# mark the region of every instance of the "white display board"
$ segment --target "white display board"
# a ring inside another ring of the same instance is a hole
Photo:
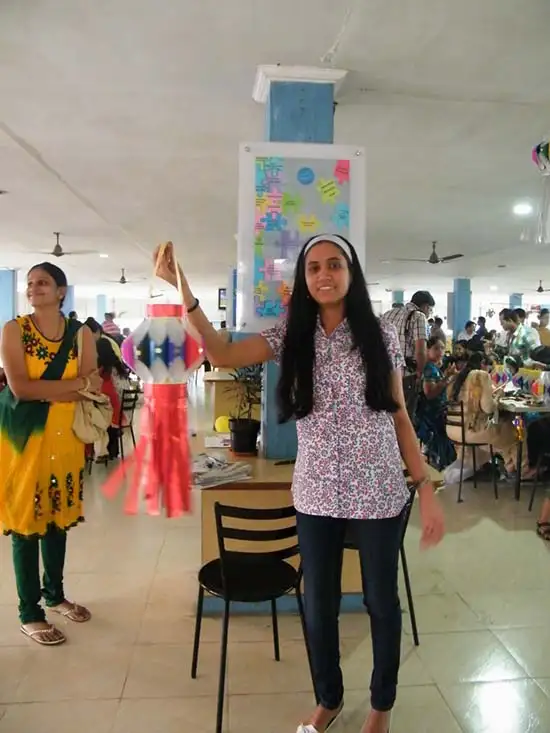
[[[336,233],[348,238],[354,246],[364,270],[366,254],[366,178],[364,149],[352,146],[293,143],[244,143],[240,146],[239,169],[238,252],[236,329],[257,332],[269,327],[286,314],[296,260],[303,243],[312,236],[323,233]]]

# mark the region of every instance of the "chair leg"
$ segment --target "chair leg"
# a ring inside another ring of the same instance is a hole
[[[402,544],[400,548],[400,553],[402,566],[407,597],[412,630],[413,638],[415,646],[419,647],[419,638],[414,605],[411,587],[407,561],[404,545]]]
[[[119,435],[120,452],[121,460],[123,461],[125,460],[124,447],[124,432],[121,427]]]
[[[225,683],[227,660],[228,632],[230,613],[230,601],[226,599],[224,611],[221,645],[221,651],[219,679],[217,709],[216,726],[216,733],[222,733],[223,725],[224,696],[225,688]]]
[[[532,510],[540,476],[540,471],[542,463],[542,456],[538,459],[536,467],[536,472],[533,481],[533,486],[528,509],[531,513]]]
[[[197,675],[200,640],[201,630],[203,611],[204,591],[203,587],[199,585],[196,615],[194,640],[192,661],[191,674],[191,679],[196,679]]]
[[[133,426],[131,423],[130,428],[131,437],[134,449],[136,448],[136,440]]]
[[[500,499],[499,498],[498,487],[497,466],[495,460],[494,450],[492,444],[489,447],[490,451],[491,467],[492,468],[493,480],[494,495],[496,500]]]
[[[462,503],[463,500],[462,497],[463,477],[464,469],[465,451],[466,449],[464,445],[462,445],[462,453],[460,469],[459,490],[458,492],[457,503]]]
[[[307,655],[311,679],[317,705],[319,702],[319,697],[317,694],[315,687],[315,682],[311,657],[310,647],[308,638],[303,599],[300,587],[298,585],[295,590],[298,608]]]
[[[473,484],[474,488],[477,488],[477,471],[476,450],[476,446],[472,446],[473,466],[474,473],[473,476]]]
[[[280,661],[280,654],[279,635],[278,620],[276,600],[274,598],[271,602],[272,616],[273,639],[274,645],[274,655],[276,661]]]

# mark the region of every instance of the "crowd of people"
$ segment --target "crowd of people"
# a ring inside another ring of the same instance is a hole
[[[495,365],[503,365],[511,377],[523,367],[550,370],[550,315],[548,309],[541,309],[537,321],[528,326],[526,311],[521,308],[502,310],[499,315],[502,331],[488,330],[485,317],[467,321],[455,340],[451,342],[443,328],[443,319],[431,315],[436,302],[428,291],[419,291],[413,295],[411,302],[405,305],[396,304],[382,318],[396,325],[407,368],[404,380],[405,393],[409,395],[408,409],[425,454],[431,464],[441,470],[453,464],[461,450],[462,432],[458,426],[447,425],[447,411],[450,403],[463,405],[466,443],[491,446],[502,461],[502,476],[514,476],[519,470],[524,480],[534,479],[540,458],[550,443],[550,419],[534,416],[527,426],[527,450],[523,451],[523,465],[517,466],[517,433],[510,415],[498,415],[498,404],[504,387],[494,385],[490,375]],[[539,534],[550,540],[550,502],[539,524]],[[489,464],[490,452],[480,447],[476,452],[476,465],[483,469]]]

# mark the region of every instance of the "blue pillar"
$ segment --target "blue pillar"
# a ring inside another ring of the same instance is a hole
[[[509,306],[511,309],[520,308],[522,307],[522,302],[523,294],[517,293],[512,293],[509,297]]]
[[[69,313],[76,310],[75,305],[75,294],[73,285],[68,285],[67,291],[64,302],[62,310],[67,317]]]
[[[271,82],[266,109],[266,137],[269,142],[303,142],[323,144],[332,144],[334,133],[334,84],[326,83],[296,82]],[[276,401],[276,387],[279,375],[279,367],[270,361],[264,369],[262,402],[262,439],[264,454],[267,459],[286,460],[296,459],[297,445],[296,424],[292,422],[281,425],[278,422],[278,411]]]
[[[404,291],[400,290],[394,290],[396,291],[392,291],[392,306],[394,303],[403,304],[404,304]]]
[[[0,327],[10,320],[14,319],[17,314],[17,271],[4,269],[0,271]]]
[[[104,320],[104,316],[107,311],[107,298],[105,294],[100,294],[96,296],[96,320],[101,324]]]
[[[453,335],[455,339],[458,335],[463,329],[467,321],[471,319],[471,283],[469,278],[458,278],[454,280],[453,295]]]
[[[272,82],[270,86],[269,97],[266,107],[266,136],[269,142],[302,142],[324,144],[332,144],[334,140],[334,86],[328,83],[300,82]]]

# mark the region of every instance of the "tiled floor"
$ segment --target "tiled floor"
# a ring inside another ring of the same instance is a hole
[[[9,540],[0,541],[0,733],[182,733],[213,733],[218,663],[219,620],[205,620],[198,680],[189,677],[200,536],[197,515],[174,521],[144,517],[124,517],[119,504],[103,501],[99,488],[104,468],[98,467],[87,489],[87,524],[70,533],[67,589],[70,597],[89,605],[95,616],[88,625],[66,625],[70,643],[58,648],[42,648],[24,638],[18,630]],[[442,493],[448,521],[448,535],[440,548],[427,554],[418,550],[417,514],[413,513],[407,546],[421,639],[418,651],[411,643],[409,620],[406,615],[400,690],[391,733],[529,733],[550,731],[550,631],[548,621],[550,602],[548,547],[533,534],[534,517],[526,512],[526,495],[518,505],[511,499],[512,488],[503,488],[499,503],[491,498],[491,488],[467,488],[465,504],[456,505],[454,489]],[[226,730],[235,733],[293,733],[299,720],[311,710],[312,697],[298,620],[287,617],[281,621],[282,662],[272,661],[271,631],[267,618],[239,617],[231,623]],[[362,614],[342,617],[342,657],[347,690],[345,714],[334,733],[358,733],[367,710],[371,655],[367,619]]]

